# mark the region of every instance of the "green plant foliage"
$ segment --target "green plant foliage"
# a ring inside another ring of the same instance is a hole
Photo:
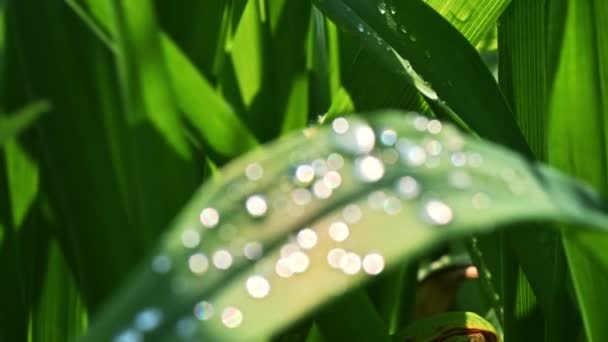
[[[127,288],[111,304],[90,330],[90,341],[143,333],[139,322],[150,316],[153,327],[142,330],[160,340],[176,338],[174,334],[218,340],[267,339],[326,302],[381,271],[413,258],[441,242],[475,233],[490,232],[510,222],[538,219],[556,219],[573,222],[584,222],[596,227],[593,231],[605,231],[606,216],[598,209],[599,200],[588,190],[547,168],[531,164],[513,153],[488,143],[464,137],[451,126],[419,116],[377,113],[371,125],[356,118],[333,120],[332,129],[321,128],[284,139],[265,149],[250,154],[227,166],[222,178],[205,185],[175,222],[162,247]],[[238,240],[226,239],[226,234],[235,234]],[[251,255],[252,246],[263,255]]]

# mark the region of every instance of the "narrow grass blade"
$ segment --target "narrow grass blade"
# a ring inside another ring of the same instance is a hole
[[[608,55],[608,5],[602,1],[575,1],[567,3],[567,14],[564,30],[564,39],[551,99],[551,109],[549,161],[561,169],[579,178],[586,180],[597,190],[606,195],[608,189],[606,180],[607,166],[607,152],[606,120],[608,116],[608,69],[604,63]],[[579,232],[572,232],[564,235],[564,246],[571,276],[582,317],[587,341],[602,341],[608,339],[608,330],[602,318],[608,301],[608,297],[603,289],[608,283],[608,278],[605,271],[607,266],[605,252],[608,240],[605,236],[590,235]]]
[[[9,140],[14,138],[31,125],[35,121],[39,118],[41,114],[49,110],[51,106],[46,102],[42,101],[40,102],[35,102],[23,108],[14,114],[7,116],[0,116],[0,147],[5,144]]]
[[[450,126],[418,116],[393,114],[376,113],[370,125],[357,118],[333,120],[332,128],[320,128],[284,139],[265,149],[254,152],[230,165],[223,173],[223,178],[205,185],[175,222],[159,250],[133,281],[97,319],[90,330],[89,340],[109,339],[124,334],[141,334],[143,328],[149,337],[167,341],[177,336],[215,340],[267,339],[332,299],[370,280],[370,276],[412,260],[439,244],[476,233],[490,233],[507,224],[523,220],[546,219],[589,223],[587,230],[605,233],[608,220],[596,195],[577,183],[550,169],[532,164],[514,153],[489,143],[465,137]],[[137,323],[143,317],[158,317],[148,329]],[[504,172],[515,173],[515,178],[503,178]]]

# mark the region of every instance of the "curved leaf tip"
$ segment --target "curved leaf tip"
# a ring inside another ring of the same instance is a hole
[[[94,322],[89,335],[90,340],[136,341],[140,339],[161,340],[256,340],[270,337],[335,297],[392,267],[408,260],[449,239],[491,232],[499,225],[519,220],[540,219],[585,220],[584,215],[573,215],[576,205],[569,211],[561,210],[568,201],[555,202],[546,189],[578,185],[539,176],[543,171],[512,152],[489,143],[464,136],[452,126],[414,114],[388,113],[369,113],[370,121],[353,116],[336,118],[329,125],[289,136],[265,148],[252,152],[229,165],[223,172],[223,177],[205,184],[176,221],[156,254],[133,281]],[[596,215],[594,223],[607,223],[604,213],[589,207]],[[585,205],[578,198],[570,196],[580,207]]]

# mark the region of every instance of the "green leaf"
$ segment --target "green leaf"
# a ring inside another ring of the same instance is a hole
[[[564,30],[564,39],[550,104],[551,114],[549,145],[549,161],[560,169],[588,182],[599,192],[606,194],[608,190],[606,179],[607,166],[606,121],[608,117],[608,69],[605,64],[608,54],[608,5],[603,1],[572,1],[567,3],[567,14]],[[564,245],[574,288],[581,312],[587,341],[602,341],[608,339],[608,329],[602,319],[608,300],[608,295],[602,290],[608,283],[608,278],[605,271],[608,266],[605,252],[608,241],[606,237],[574,231],[564,235]]]
[[[607,233],[608,218],[600,207],[601,200],[586,188],[551,169],[531,163],[514,153],[487,142],[462,136],[455,128],[418,116],[404,116],[394,113],[369,113],[371,126],[360,119],[335,119],[331,128],[323,127],[292,135],[266,148],[251,153],[228,166],[221,177],[203,186],[176,220],[155,256],[94,322],[88,340],[107,340],[123,334],[138,334],[144,317],[156,317],[145,336],[169,341],[177,335],[214,340],[254,340],[267,339],[344,292],[366,282],[385,267],[389,270],[414,259],[439,244],[476,233],[490,233],[510,223],[526,220],[557,220],[588,225],[586,230]],[[325,167],[336,172],[322,174]],[[258,260],[261,246],[264,252]]]
[[[42,101],[38,102],[35,102],[23,108],[14,114],[7,116],[0,116],[0,148],[8,141],[13,138],[14,138],[30,126],[35,121],[39,118],[41,114],[49,110],[50,106],[47,102]]]
[[[110,4],[112,19],[116,34],[115,38],[121,53],[117,55],[119,72],[122,83],[123,99],[129,117],[134,124],[147,116],[177,152],[184,157],[189,157],[190,153],[181,126],[172,88],[168,84],[170,79],[161,45],[160,30],[156,22],[156,17],[153,4],[148,1],[134,1],[124,2],[113,0]]]
[[[472,312],[450,312],[415,322],[402,331],[397,334],[395,341],[409,341],[413,342],[442,340],[448,342],[453,342],[465,340],[497,341],[501,340],[492,324],[487,321],[482,317]]]
[[[230,104],[224,100],[207,79],[198,71],[196,67],[180,49],[172,39],[165,34],[161,34],[161,44],[169,75],[171,87],[170,93],[174,93],[177,105],[208,145],[221,155],[230,157],[246,151],[257,145],[257,140],[239,118]],[[112,32],[116,29],[103,7],[97,1],[89,0],[90,13],[84,8],[80,7],[79,14],[86,13],[88,19],[84,22],[95,32],[108,30]],[[120,56],[120,50],[115,52]]]
[[[23,148],[16,141],[10,141],[4,146],[4,150],[7,172],[8,186],[13,223],[14,229],[19,229],[22,225],[25,218],[38,193],[39,179],[39,172],[38,165],[31,159]]]

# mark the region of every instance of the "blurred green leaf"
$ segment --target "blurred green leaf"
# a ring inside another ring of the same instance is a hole
[[[517,155],[493,144],[462,136],[451,126],[441,127],[439,122],[419,117],[396,115],[374,113],[373,130],[357,118],[332,123],[337,132],[347,126],[347,133],[337,133],[327,128],[320,128],[290,137],[238,160],[224,170],[222,178],[205,185],[176,220],[158,252],[130,284],[95,321],[88,340],[104,340],[124,334],[140,334],[136,317],[152,315],[162,318],[145,335],[166,341],[178,335],[216,340],[264,339],[272,336],[328,301],[369,280],[361,270],[361,254],[365,271],[373,274],[383,268],[392,269],[443,242],[477,233],[489,233],[512,222],[545,219],[588,223],[586,230],[606,233],[607,218],[601,208],[601,200],[586,188],[551,169],[530,163]],[[340,185],[326,196],[319,190],[326,178],[319,178],[310,195],[316,197],[302,207],[289,200],[297,189],[304,190],[293,169],[333,153],[343,153],[343,167],[335,154],[327,161],[341,177]],[[326,236],[330,225],[343,219],[350,224],[348,239],[338,242]],[[374,130],[380,138],[384,129],[393,129],[400,139],[395,148],[387,139],[369,154]],[[341,273],[328,266],[328,252],[342,247],[347,254],[340,261]],[[249,261],[251,243],[265,250],[262,258],[254,262]],[[468,175],[471,184],[454,183],[454,173]],[[308,250],[301,234],[315,237],[315,247]],[[376,204],[367,197],[379,191],[386,196]],[[401,179],[411,186],[395,187]],[[418,164],[426,157],[428,168]],[[293,240],[299,235],[300,248]],[[376,205],[384,205],[383,209],[372,209]],[[390,158],[395,152],[400,161]]]
[[[608,4],[603,1],[572,1],[567,3],[567,13],[564,30],[564,38],[550,103],[551,115],[549,138],[549,162],[578,178],[588,181],[598,191],[606,195],[608,188],[606,177],[607,146],[606,141],[606,119],[608,115],[608,69],[604,63],[608,57]],[[608,302],[608,296],[603,289],[608,285],[608,278],[605,271],[608,266],[605,253],[608,240],[606,236],[570,231],[564,235],[564,246],[573,283],[588,341],[603,341],[608,339],[608,330],[602,318]]]
[[[38,192],[39,180],[39,170],[37,165],[28,155],[18,143],[14,141],[9,141],[4,147],[4,153],[6,162],[9,193],[10,195],[10,204],[12,213],[13,225],[16,230],[20,228],[27,213],[35,199]]]
[[[0,147],[2,147],[6,142],[15,137],[30,126],[35,120],[39,118],[41,114],[49,110],[50,106],[47,102],[41,101],[39,102],[35,102],[21,109],[14,114],[7,116],[0,116]]]

